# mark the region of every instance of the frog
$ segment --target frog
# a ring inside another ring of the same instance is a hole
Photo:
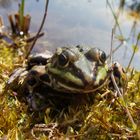
[[[34,95],[32,96],[38,95],[39,98],[44,100],[44,96],[38,92],[41,92],[41,89],[45,89],[45,96],[51,91],[56,93],[57,96],[62,96],[60,95],[66,96],[69,94],[75,94],[77,97],[77,94],[93,94],[97,91],[108,85],[112,87],[111,72],[113,72],[115,78],[120,89],[123,85],[123,82],[126,78],[124,69],[118,62],[114,62],[112,66],[109,66],[107,62],[107,57],[105,52],[98,48],[94,47],[90,47],[78,45],[74,47],[63,47],[57,48],[54,54],[47,52],[42,53],[29,56],[27,60],[26,65],[22,67],[15,70],[11,75],[7,83],[8,87],[9,87],[16,92],[18,88],[25,96],[25,93],[29,95]],[[28,102],[31,102],[31,99],[28,98]]]

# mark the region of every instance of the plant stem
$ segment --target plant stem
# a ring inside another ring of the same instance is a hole
[[[112,57],[113,53],[113,45],[114,33],[114,29],[113,27],[111,34],[111,42],[110,55],[110,61],[112,66],[112,61],[113,61]]]
[[[134,121],[133,118],[130,113],[128,107],[127,103],[126,103],[122,94],[120,91],[120,89],[118,87],[114,77],[113,72],[111,72],[111,79],[115,88],[118,93],[118,94],[121,99],[123,103],[123,105],[125,108],[125,110],[132,124],[134,130],[138,129],[137,128],[137,126]]]
[[[137,37],[137,40],[133,50],[133,52],[128,65],[126,71],[126,73],[129,69],[135,54],[138,46],[138,44],[140,37],[140,32]]]
[[[22,0],[20,6],[19,12],[20,24],[20,30],[22,30],[24,22],[24,10],[25,0]]]
[[[121,42],[117,47],[112,50],[112,54],[114,54],[123,44],[123,42]],[[110,54],[108,54],[107,57],[108,60],[110,58]]]
[[[25,56],[26,60],[30,54],[30,53],[32,50],[35,44],[42,29],[45,22],[45,21],[47,14],[48,8],[49,0],[46,0],[46,3],[45,10],[42,22],[39,29],[33,42],[32,45],[27,53],[26,58]]]
[[[107,0],[107,4],[109,7],[115,20],[114,30],[116,30],[116,26],[118,26],[118,29],[122,37],[123,35],[123,34],[120,27],[118,20],[118,17],[115,13],[109,1],[110,0]]]

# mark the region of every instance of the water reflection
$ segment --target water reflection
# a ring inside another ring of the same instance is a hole
[[[72,0],[71,2],[67,0],[59,1],[61,0],[56,0],[55,3],[52,1],[49,6],[51,7],[49,10],[50,15],[48,15],[47,29],[49,34],[48,37],[53,44],[53,46],[57,44],[58,45],[65,44],[69,44],[73,45],[80,44],[93,45],[101,47],[102,49],[106,49],[104,48],[109,45],[110,38],[111,24],[111,17],[108,18],[108,23],[106,19],[107,14],[105,5],[106,1],[104,0],[96,2],[97,1],[90,1],[90,3],[86,0],[80,0],[74,1]],[[98,7],[99,8],[94,8],[94,7]]]
[[[19,1],[17,0],[0,0],[0,7],[7,8],[9,8],[12,4],[14,1]]]

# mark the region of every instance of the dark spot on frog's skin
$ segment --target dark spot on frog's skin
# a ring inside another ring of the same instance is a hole
[[[28,79],[27,83],[31,86],[34,86],[37,82],[35,78],[33,77],[29,79]]]
[[[28,69],[29,69],[35,65],[46,65],[47,63],[47,61],[48,59],[41,56],[37,56],[39,57],[31,58],[28,60]]]
[[[40,80],[43,81],[50,83],[50,79],[48,75],[49,74],[44,74],[40,76]]]
[[[114,76],[119,78],[120,80],[121,77],[121,73],[117,70],[119,69],[115,70],[117,69],[113,69],[116,71],[113,72]]]
[[[39,73],[37,71],[33,70],[31,70],[29,74],[33,75],[37,75]]]
[[[81,48],[78,50],[81,52],[83,52],[83,49]]]
[[[77,77],[79,77],[80,79],[84,76],[81,75],[83,75],[81,71],[80,70],[76,70],[78,71],[75,71]]]
[[[85,78],[83,72],[79,69],[77,70],[75,70],[76,76],[80,78],[84,84],[85,85],[89,84],[88,83],[88,82]]]
[[[79,52],[83,52],[84,51],[82,47],[79,45],[75,46],[78,48]]]
[[[114,76],[119,78],[120,79],[121,78],[121,74],[124,73],[125,73],[122,67],[119,66],[117,62],[115,64],[114,62],[113,71]]]

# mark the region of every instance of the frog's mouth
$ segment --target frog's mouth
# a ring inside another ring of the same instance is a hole
[[[57,85],[59,88],[55,88],[59,91],[65,92],[68,93],[66,92],[71,93],[92,93],[96,91],[101,88],[106,84],[107,80],[106,81],[99,86],[98,86],[95,88],[96,87],[88,89],[87,87],[87,89],[77,88],[70,86],[64,83],[58,82]]]
[[[63,69],[58,69],[51,67],[49,69],[49,73],[48,73],[50,78],[52,82],[51,84],[53,88],[59,91],[65,92],[76,93],[90,93],[95,91],[102,87],[106,82],[108,80],[106,80],[103,82],[96,83],[98,79],[93,79],[90,75],[89,80],[90,81],[85,80],[85,78],[82,74],[81,72],[81,76],[74,75],[74,74],[68,71],[62,70]],[[87,80],[87,75],[86,78]]]

